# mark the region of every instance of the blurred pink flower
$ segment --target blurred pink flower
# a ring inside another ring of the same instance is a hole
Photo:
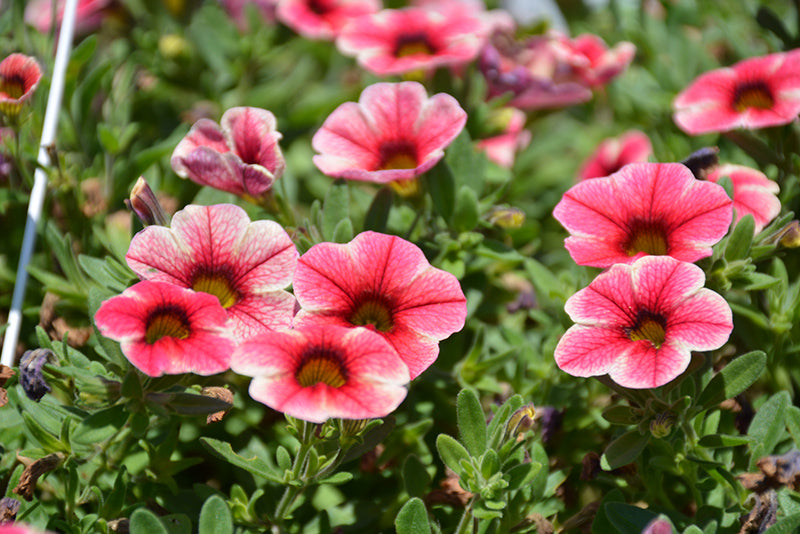
[[[616,264],[596,277],[589,285],[568,299],[564,309],[576,324],[569,328],[560,340],[555,350],[555,361],[562,370],[574,376],[587,377],[607,374],[619,385],[629,388],[654,388],[666,384],[681,374],[688,367],[692,351],[716,350],[726,342],[733,328],[731,310],[724,298],[704,287],[705,275],[700,267],[665,256],[646,256],[629,265]]]
[[[601,38],[592,34],[584,34],[572,39],[563,34],[552,32],[552,36],[557,44],[555,48],[559,60],[571,66],[574,74],[581,82],[589,87],[594,88],[607,84],[610,80],[625,71],[635,55],[636,46],[629,42],[621,42],[610,49]]]
[[[32,57],[17,53],[13,53],[0,62],[0,112],[10,116],[18,115],[25,101],[31,98],[41,79],[42,73],[37,61]]]
[[[258,200],[269,194],[274,181],[283,174],[285,162],[278,143],[282,136],[276,129],[276,120],[271,112],[263,109],[250,107],[236,107],[228,110],[222,115],[221,126],[208,119],[201,119],[194,124],[189,132],[176,147],[171,158],[172,169],[181,177],[247,198]]]
[[[85,35],[91,33],[99,29],[114,4],[114,0],[77,0],[77,5],[75,19],[75,35]],[[56,5],[56,27],[61,27],[66,0],[29,0],[26,4],[24,16],[24,20],[42,33],[50,32],[52,25],[53,1]]]
[[[673,103],[675,123],[685,132],[694,135],[712,132],[723,132],[739,128],[756,129],[786,124],[794,121],[800,111],[800,49],[786,53],[776,53],[744,60],[730,67],[713,70],[701,75],[677,96]]]
[[[247,10],[247,6],[253,6],[260,15],[263,21],[270,24],[276,20],[276,7],[278,0],[219,0],[219,2],[228,15],[235,23],[241,32],[248,29]]]
[[[671,524],[667,519],[659,517],[659,518],[654,519],[647,524],[644,530],[642,530],[641,534],[673,534],[673,528]]]
[[[501,113],[507,112],[508,116],[506,125],[503,131],[497,135],[477,141],[476,147],[485,152],[489,160],[505,168],[511,168],[514,163],[516,152],[528,146],[531,140],[531,132],[524,128],[526,118],[525,113],[518,109],[512,108],[505,108]]]
[[[481,32],[484,36],[488,36],[497,31],[505,31],[514,32],[516,29],[516,23],[512,15],[507,11],[503,9],[495,9],[487,11],[486,6],[483,0],[411,0],[410,4],[411,6],[437,10],[447,14],[467,11],[478,18],[482,23],[483,28]]]
[[[315,245],[300,258],[293,282],[294,291],[301,308],[294,321],[296,327],[320,324],[332,324],[344,326],[365,326],[381,334],[388,340],[408,366],[412,380],[433,363],[438,355],[438,342],[463,328],[466,316],[466,300],[456,277],[449,273],[431,266],[420,249],[415,245],[399,237],[364,231],[347,244],[322,243]]]
[[[277,17],[285,24],[304,37],[311,39],[316,39],[334,41],[340,33],[342,29],[348,22],[361,16],[377,12],[382,8],[382,0],[278,0]]]
[[[485,39],[484,26],[480,19],[468,10],[440,10],[410,7],[402,9],[388,9],[353,20],[343,28],[335,44],[344,55],[355,57],[363,68],[379,76],[386,76],[422,70],[429,71],[438,67],[463,65],[475,59]]]
[[[383,417],[396,409],[406,396],[409,379],[408,369],[389,343],[379,335],[365,328],[348,328],[330,325],[319,325],[262,335],[245,342],[238,347],[232,357],[232,369],[239,374],[253,377],[248,391],[252,398],[290,416],[319,424],[330,418],[357,419]]]
[[[717,182],[723,177],[729,177],[733,185],[733,207],[735,211],[737,221],[747,214],[753,215],[755,222],[755,233],[758,233],[781,212],[781,203],[777,196],[780,186],[758,170],[743,166],[730,164],[726,164],[718,167],[708,174],[707,179],[712,182]]]
[[[594,152],[583,165],[579,173],[579,180],[609,176],[616,172],[629,163],[646,162],[653,152],[652,145],[648,136],[643,132],[636,130],[631,130],[618,137],[606,139],[600,143]]]
[[[148,226],[134,236],[126,256],[127,263],[142,279],[166,282],[214,295],[232,320],[232,327],[237,339],[242,340],[262,332],[289,327],[294,311],[295,301],[291,294],[282,290],[291,283],[298,256],[295,246],[283,228],[276,222],[264,220],[251,222],[245,211],[235,205],[223,204],[211,206],[190,205],[175,214],[170,228],[159,226]]]
[[[122,294],[104,301],[95,315],[95,322],[102,335],[120,342],[122,351],[132,364],[149,376],[159,376],[163,374],[179,374],[191,372],[202,375],[211,375],[227,370],[235,342],[227,327],[227,315],[217,299],[210,295],[161,282],[142,281],[127,289]]]
[[[617,263],[631,263],[644,255],[668,255],[683,261],[693,262],[712,254],[711,247],[726,234],[732,219],[732,203],[722,187],[716,184],[695,179],[690,170],[679,163],[632,163],[608,177],[582,181],[570,188],[554,209],[553,216],[572,234],[565,241],[565,245],[573,259],[577,264],[605,268]]]
[[[319,154],[313,157],[314,164],[326,175],[354,180],[382,183],[410,180],[432,168],[444,156],[444,149],[462,130],[466,122],[466,113],[452,96],[441,93],[428,98],[425,88],[417,82],[379,83],[368,86],[362,93],[358,103],[346,102],[333,111],[313,137],[312,146]]]

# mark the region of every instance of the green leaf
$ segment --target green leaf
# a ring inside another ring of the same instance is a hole
[[[484,154],[477,152],[466,128],[447,148],[445,159],[455,180],[456,186],[466,186],[479,194],[483,191],[486,174],[487,160]]]
[[[291,469],[292,463],[291,457],[287,449],[283,446],[279,445],[276,450],[276,459],[278,467],[283,470],[287,470]]]
[[[629,406],[618,405],[607,408],[603,411],[602,416],[604,419],[613,424],[624,425],[635,424],[639,422],[642,416],[640,412]]]
[[[437,449],[442,460],[451,470],[458,474],[463,473],[463,468],[461,464],[462,460],[469,464],[470,462],[470,457],[469,453],[465,447],[449,435],[441,434],[437,438],[436,443]]]
[[[389,187],[382,187],[376,194],[366,214],[364,222],[364,231],[370,230],[378,232],[385,233],[389,216],[393,203],[393,190]]]
[[[443,159],[424,175],[425,184],[431,198],[434,211],[445,219],[449,221],[452,216],[455,204],[455,182],[449,166]]]
[[[349,192],[346,180],[339,179],[334,182],[327,191],[324,202],[322,213],[322,229],[323,237],[328,241],[333,241],[337,225],[342,221],[349,218]]]
[[[130,534],[170,534],[162,521],[152,512],[145,508],[138,508],[131,514],[129,526],[129,530]]]
[[[219,495],[213,495],[204,502],[201,510],[198,525],[198,534],[232,534],[234,529],[233,526],[233,516],[226,502]]]
[[[657,517],[657,514],[649,510],[624,503],[616,502],[609,502],[604,504],[606,516],[611,523],[615,528],[614,532],[621,534],[641,534],[645,526],[652,520]]]
[[[426,509],[422,500],[416,497],[414,497],[407,502],[401,509],[395,519],[395,525],[397,534],[431,534],[431,529]]]
[[[747,214],[740,220],[735,225],[731,234],[728,239],[725,250],[725,259],[729,261],[746,258],[750,249],[755,233],[755,223],[754,218],[751,214]]]
[[[319,480],[319,484],[329,484],[333,485],[342,484],[351,481],[354,477],[352,473],[347,471],[341,471],[337,472],[326,478]]]
[[[64,451],[68,450],[53,434],[48,431],[32,416],[26,411],[22,413],[22,417],[28,430],[32,436],[38,443],[38,444],[48,452]]]
[[[752,442],[752,438],[744,436],[717,434],[710,434],[702,437],[699,441],[699,445],[706,448],[722,448],[739,446]]]
[[[452,217],[452,225],[454,230],[461,232],[465,232],[473,230],[478,223],[480,212],[478,198],[474,190],[467,186],[462,186],[458,191]]]
[[[793,406],[789,406],[786,412],[786,424],[789,431],[793,438],[796,447],[800,448],[800,408]]]
[[[481,461],[480,471],[483,478],[488,480],[500,469],[500,465],[497,452],[493,449],[488,449],[484,455]]]
[[[112,155],[118,154],[120,150],[120,144],[118,140],[118,135],[113,132],[112,131],[111,127],[104,123],[97,123],[97,129],[98,139],[104,151]]]
[[[412,497],[419,497],[426,494],[431,478],[423,464],[416,455],[412,454],[406,458],[403,467],[402,474],[404,486],[407,493]]]
[[[479,400],[474,391],[465,388],[460,391],[457,397],[457,420],[459,431],[459,438],[471,455],[477,457],[483,454],[486,449],[487,443],[487,433],[485,416]]]
[[[163,406],[172,410],[181,415],[205,415],[221,411],[229,410],[232,406],[231,404],[222,400],[211,397],[181,392],[169,393],[148,392],[145,395],[146,400]]]
[[[216,439],[205,437],[201,437],[200,441],[208,450],[222,459],[255,475],[259,476],[276,483],[283,483],[283,478],[282,473],[279,475],[273,466],[271,466],[259,457],[245,458],[235,453],[230,444]]]
[[[615,469],[633,462],[640,454],[648,442],[649,436],[640,434],[637,430],[632,430],[623,434],[609,444],[601,458],[601,467],[607,471]]]
[[[748,434],[753,440],[752,453],[748,470],[753,470],[756,466],[756,462],[760,457],[771,454],[777,444],[782,438],[786,426],[785,421],[785,414],[791,403],[790,394],[786,391],[781,391],[770,398],[758,409],[749,427]]]
[[[698,407],[705,409],[715,406],[727,399],[732,398],[744,391],[758,379],[766,366],[766,354],[761,351],[753,351],[738,357],[731,361],[713,378],[702,392],[697,402]]]
[[[73,442],[85,445],[92,444],[98,444],[108,439],[121,429],[128,419],[129,414],[124,404],[119,404],[105,408],[93,413],[79,423],[73,434]]]
[[[352,222],[349,218],[340,220],[334,229],[332,237],[332,242],[337,243],[346,243],[353,239],[353,235],[354,231]]]
[[[800,514],[794,514],[779,520],[765,531],[764,534],[787,534],[796,533],[800,524]]]

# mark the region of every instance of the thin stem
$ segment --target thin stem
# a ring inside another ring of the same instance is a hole
[[[455,534],[467,534],[470,530],[471,521],[472,517],[472,510],[475,503],[478,497],[474,495],[465,508],[464,512],[455,531]]]
[[[287,514],[290,510],[295,500],[306,488],[305,484],[306,480],[300,476],[307,462],[308,455],[314,443],[314,436],[315,424],[304,421],[301,436],[301,443],[292,468],[292,480],[289,482],[300,481],[304,483],[302,486],[296,486],[290,483],[286,488],[282,497],[277,506],[274,516],[275,523],[272,530],[276,533],[284,532],[282,525]]]

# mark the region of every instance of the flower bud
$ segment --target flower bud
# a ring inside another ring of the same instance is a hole
[[[523,433],[531,429],[534,423],[535,410],[534,405],[531,403],[520,408],[513,413],[507,422],[506,431],[506,436],[510,437],[512,436],[516,437],[518,434]]]
[[[800,221],[794,219],[781,230],[779,239],[778,241],[781,246],[788,248],[796,248],[800,247]]]
[[[525,213],[520,209],[512,207],[495,207],[490,212],[488,216],[489,222],[504,229],[516,229],[521,227],[525,220]]]
[[[675,415],[670,412],[659,412],[650,422],[650,431],[652,436],[659,439],[667,437],[671,432],[675,422],[677,419]]]
[[[719,151],[719,147],[705,147],[694,152],[680,163],[689,168],[697,179],[706,179],[707,176],[719,163],[718,155]]]
[[[152,190],[143,177],[139,177],[131,192],[130,199],[126,200],[126,204],[137,216],[145,226],[152,225],[169,226],[169,220],[163,208]]]

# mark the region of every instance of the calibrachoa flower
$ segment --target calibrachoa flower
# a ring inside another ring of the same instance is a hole
[[[486,153],[488,159],[503,167],[512,168],[517,151],[528,146],[531,140],[531,132],[524,128],[526,117],[523,111],[513,108],[506,108],[500,112],[506,123],[502,132],[497,135],[476,141],[476,147]]]
[[[668,255],[683,261],[693,262],[712,254],[711,246],[718,242],[726,233],[732,220],[732,202],[720,185],[695,179],[687,167],[677,163],[633,163],[608,177],[581,181],[566,192],[552,214],[571,234],[564,244],[577,264],[605,268],[617,263],[630,263],[645,255]]]
[[[113,11],[115,2],[111,0],[77,0],[75,19],[75,35],[82,35],[89,34],[100,28],[104,19]],[[66,0],[30,0],[26,5],[24,16],[25,21],[33,26],[41,33],[48,33],[52,26],[53,5],[55,1],[56,27],[60,27],[62,22]]]
[[[409,379],[408,369],[392,347],[383,337],[365,328],[348,328],[330,325],[320,325],[257,336],[241,344],[233,354],[231,365],[234,372],[253,377],[249,389],[252,398],[288,415],[308,421],[320,423],[330,418],[356,419],[382,417],[393,411],[406,396]]]
[[[276,129],[276,120],[271,112],[263,109],[250,107],[236,107],[225,111],[219,125],[208,119],[201,119],[194,124],[189,132],[176,147],[171,159],[172,168],[181,177],[188,178],[197,183],[257,200],[268,195],[275,180],[281,176],[285,167],[285,161],[278,144],[282,136]]]
[[[347,244],[321,243],[314,246],[300,258],[293,282],[294,291],[301,308],[294,321],[296,327],[321,324],[349,326],[366,326],[382,334],[392,345],[409,368],[412,380],[432,364],[438,354],[438,342],[463,328],[466,316],[466,300],[455,276],[430,265],[421,250],[415,245],[399,237],[364,231]]]
[[[121,342],[121,350],[132,364],[149,376],[159,376],[163,374],[178,374],[191,372],[202,375],[212,375],[228,369],[235,342],[227,326],[227,314],[214,296],[162,282],[142,281],[127,289],[120,295],[106,300],[100,307],[95,315],[95,322],[101,334],[111,339]]]
[[[616,172],[629,163],[646,162],[653,152],[652,145],[648,136],[639,130],[631,130],[615,138],[608,138],[601,142],[593,153],[583,165],[579,173],[579,180],[609,176]]]
[[[444,155],[443,149],[460,133],[466,122],[466,113],[452,96],[441,93],[428,98],[425,88],[417,82],[372,84],[363,90],[358,103],[348,102],[341,105],[328,117],[312,139],[313,148],[320,154],[314,156],[313,161],[322,172],[330,176],[381,183],[413,179],[433,167]]]
[[[274,21],[276,17],[275,11],[278,0],[219,0],[220,4],[229,16],[236,24],[240,31],[245,31],[248,27],[247,12],[248,6],[252,6],[261,17],[264,22],[270,23]]]
[[[354,20],[344,27],[336,41],[337,48],[345,55],[354,56],[363,68],[380,76],[400,74],[421,70],[427,71],[438,67],[462,65],[475,59],[485,39],[483,22],[468,10],[450,10],[444,11],[415,7],[401,9],[386,9]]]
[[[800,50],[786,53],[777,53],[747,59],[729,67],[710,71],[700,76],[678,95],[673,103],[675,123],[684,131],[692,135],[710,132],[723,132],[739,128],[756,129],[791,123],[800,114]]]
[[[560,60],[571,66],[574,75],[584,84],[593,88],[604,85],[627,69],[635,54],[636,46],[629,42],[621,42],[610,49],[601,38],[592,34],[584,34],[572,39],[562,33],[552,31],[552,37],[558,45],[555,49]]]
[[[700,267],[665,256],[647,256],[639,259],[630,265],[617,264],[599,275],[589,285],[568,299],[564,309],[576,324],[568,329],[555,348],[555,361],[561,369],[574,376],[587,377],[607,374],[621,386],[629,388],[653,388],[666,384],[681,374],[688,367],[692,351],[716,350],[726,342],[733,328],[731,308],[720,295],[704,287],[705,275]]]
[[[24,102],[30,98],[37,87],[42,75],[40,67],[34,58],[18,53],[14,53],[5,58],[0,64],[0,112],[10,116],[16,116],[20,111]]]
[[[332,41],[338,36],[344,26],[353,19],[379,11],[382,7],[381,0],[279,0],[277,10],[277,17],[285,24],[306,38]]]
[[[739,165],[726,164],[718,167],[708,174],[707,179],[712,182],[717,182],[723,177],[727,177],[731,180],[733,187],[733,207],[735,211],[737,221],[748,214],[754,215],[755,223],[755,232],[758,233],[781,212],[781,202],[776,195],[780,190],[778,184],[770,179],[763,173],[755,169]]]
[[[299,254],[285,230],[276,222],[264,220],[251,222],[244,210],[234,205],[224,204],[211,206],[188,206],[174,215],[171,227],[148,226],[134,236],[126,257],[128,264],[142,279],[162,281],[214,295],[232,320],[234,333],[240,341],[260,332],[289,327],[294,311],[294,298],[283,289],[290,284]]]

